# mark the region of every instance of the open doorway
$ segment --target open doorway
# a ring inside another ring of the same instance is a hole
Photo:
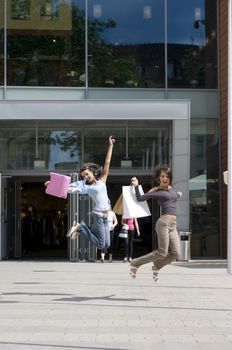
[[[21,253],[22,257],[67,257],[67,242],[66,238],[67,226],[67,200],[58,198],[45,194],[44,185],[43,183],[31,182],[21,182],[20,187],[20,214],[21,236]]]
[[[151,216],[139,218],[138,222],[141,235],[138,237],[136,230],[133,245],[133,258],[135,258],[148,253],[156,246],[156,239],[154,227],[153,222],[155,221],[151,218],[157,217],[158,213],[157,211],[155,213],[154,209],[157,210],[156,205],[151,201],[149,201],[150,210],[152,214]],[[110,179],[107,186],[108,190],[108,194],[111,201],[112,209],[122,192],[122,186],[127,186],[130,180],[130,176],[118,176],[116,177],[110,177]],[[122,225],[122,215],[117,215],[118,224],[115,228],[114,240],[113,245],[113,260],[119,260],[123,261],[125,256],[125,239],[119,237],[119,233],[121,229]],[[141,176],[140,181],[143,186],[144,191],[146,192],[150,189],[151,185],[151,176]],[[98,250],[98,258],[100,258],[100,253]],[[108,259],[108,255],[106,253],[106,260]]]
[[[15,223],[8,232],[12,232],[9,242],[9,250],[12,250],[12,257],[19,258],[68,258],[68,241],[66,237],[68,222],[68,218],[70,218],[68,199],[65,200],[45,194],[44,182],[46,179],[42,182],[35,179],[14,179],[11,183],[14,189],[12,199],[11,216],[15,211]],[[142,255],[152,250],[155,244],[155,239],[152,215],[154,219],[154,206],[149,201],[152,216],[138,219],[140,228],[141,236],[135,237],[134,246],[134,257]],[[110,200],[113,207],[122,191],[122,185],[128,185],[128,176],[111,176],[107,186]],[[118,224],[115,230],[113,260],[123,260],[124,254],[123,242],[119,239],[118,234],[120,230],[122,217],[118,215]],[[144,186],[144,192],[150,188],[150,178],[141,175],[141,182]],[[98,250],[98,259],[101,253]],[[78,219],[83,219],[83,216]]]

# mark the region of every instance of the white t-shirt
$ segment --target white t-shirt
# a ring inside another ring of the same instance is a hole
[[[113,225],[115,220],[115,213],[112,211],[110,211],[109,210],[107,219],[108,221],[110,231],[114,229]]]

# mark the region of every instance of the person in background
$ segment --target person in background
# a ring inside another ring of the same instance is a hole
[[[101,262],[104,263],[105,255],[107,252],[109,255],[109,262],[112,262],[112,258],[114,243],[114,229],[115,227],[118,223],[117,217],[113,210],[110,210],[108,213],[108,218],[107,218],[109,226],[110,234],[110,245],[108,249],[105,249],[101,250]]]
[[[129,260],[130,263],[132,261],[133,251],[133,247],[135,235],[135,230],[136,228],[137,235],[140,236],[140,232],[137,218],[122,218],[122,222],[121,220],[122,225],[128,224],[128,233],[127,238],[124,239],[124,244],[125,242],[124,249],[125,247],[124,254],[124,260],[122,261],[126,262]]]
[[[144,194],[140,194],[138,185],[139,185],[138,179],[134,176],[131,180],[131,185],[135,187],[136,197],[138,201],[144,201],[150,199],[156,199],[161,209],[161,216],[157,221],[155,227],[158,239],[158,248],[152,252],[131,261],[130,275],[135,279],[138,268],[145,264],[152,262],[153,264],[153,278],[155,282],[159,282],[159,270],[166,265],[178,259],[180,251],[180,241],[176,226],[176,221],[177,199],[182,196],[182,192],[176,192],[172,187],[172,173],[170,168],[165,166],[160,166],[155,169],[154,179],[159,185],[153,188],[148,192]]]

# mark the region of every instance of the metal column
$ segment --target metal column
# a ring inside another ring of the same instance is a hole
[[[68,219],[68,223],[69,229],[72,225],[74,220],[77,220],[79,223],[82,219],[90,227],[90,214],[93,207],[93,203],[91,199],[88,195],[83,195],[73,194],[69,196],[68,205],[69,215]],[[97,248],[82,235],[73,240],[69,238],[68,246],[69,252],[69,257],[70,261],[95,261],[97,258]],[[79,174],[75,173],[70,174],[72,182],[78,181],[78,175]]]
[[[68,230],[72,225],[74,220],[78,220],[77,214],[79,210],[79,207],[78,194],[73,194],[68,196]],[[74,262],[79,260],[79,240],[77,239],[73,240],[69,238],[68,239],[68,256],[70,260]],[[70,173],[71,181],[72,182],[78,181],[78,173]]]

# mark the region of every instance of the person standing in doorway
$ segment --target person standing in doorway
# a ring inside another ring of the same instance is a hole
[[[133,247],[135,235],[135,229],[136,231],[138,236],[140,236],[140,232],[137,218],[122,218],[122,225],[128,225],[128,231],[127,238],[124,239],[124,260],[122,261],[127,262],[127,261],[131,262],[132,261],[133,251]]]
[[[112,257],[114,245],[114,229],[116,225],[117,227],[118,222],[117,217],[113,210],[110,210],[108,213],[108,221],[110,233],[110,245],[108,249],[103,249],[101,252],[101,262],[104,263],[105,255],[107,252],[109,255],[109,262],[112,262]]]
[[[152,262],[153,264],[153,278],[155,282],[159,282],[159,270],[166,265],[174,261],[178,258],[180,251],[180,241],[176,226],[176,221],[177,199],[182,196],[182,192],[176,192],[172,187],[172,173],[170,168],[165,166],[160,166],[155,169],[154,180],[160,184],[156,187],[153,187],[150,191],[142,195],[140,194],[138,185],[139,185],[138,179],[134,176],[131,180],[131,185],[135,187],[135,190],[137,201],[144,201],[150,199],[156,199],[161,209],[161,216],[157,221],[155,226],[158,239],[158,248],[152,252],[131,261],[130,275],[135,278],[138,268],[145,264]]]

